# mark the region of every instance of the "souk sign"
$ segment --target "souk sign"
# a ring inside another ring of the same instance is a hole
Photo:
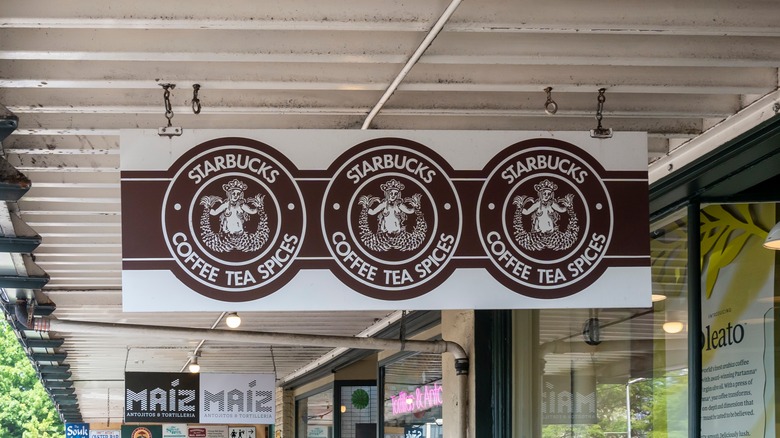
[[[124,311],[231,310],[297,310],[602,307],[647,307],[650,299],[648,219],[646,134],[617,132],[611,139],[594,139],[583,133],[552,133],[457,131],[250,130],[233,131],[185,130],[181,137],[167,138],[148,130],[121,130],[121,167],[123,274],[123,305]]]
[[[391,395],[392,413],[394,416],[423,411],[435,407],[443,405],[443,387],[437,382],[432,385],[426,385],[418,388],[410,392],[402,391],[395,395]]]

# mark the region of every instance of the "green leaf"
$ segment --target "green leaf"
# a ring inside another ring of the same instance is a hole
[[[720,270],[733,262],[744,246],[750,236],[750,233],[742,233],[722,248],[721,252],[715,252],[710,256],[706,279],[706,298],[710,298],[713,291],[716,280]]]

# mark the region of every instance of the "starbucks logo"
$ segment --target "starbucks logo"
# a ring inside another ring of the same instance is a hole
[[[300,190],[276,151],[259,142],[238,138],[228,138],[202,144],[176,162],[170,170],[173,174],[163,201],[163,232],[169,250],[177,265],[174,274],[193,289],[207,296],[225,301],[244,301],[266,296],[291,279],[290,268],[301,247],[305,226],[305,207]]]
[[[445,279],[452,270],[448,265],[460,238],[462,213],[458,196],[439,158],[424,146],[407,140],[395,139],[376,139],[357,146],[343,154],[339,166],[326,190],[322,210],[323,233],[329,250],[340,269],[335,271],[337,276],[354,289],[368,296],[388,300],[413,298],[431,290]]]
[[[549,139],[536,139],[519,143],[505,150],[490,163],[492,171],[486,180],[479,197],[478,206],[478,226],[481,242],[491,262],[490,271],[506,286],[522,294],[538,298],[559,298],[576,292],[595,281],[607,267],[602,261],[611,240],[613,225],[612,201],[603,180],[604,169],[587,154],[575,146],[561,141]]]

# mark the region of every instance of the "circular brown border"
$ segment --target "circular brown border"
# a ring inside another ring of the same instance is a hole
[[[171,253],[173,259],[170,270],[180,281],[195,292],[212,299],[228,302],[243,302],[265,297],[278,290],[286,284],[296,275],[299,268],[295,260],[303,245],[306,229],[306,206],[302,193],[292,173],[298,169],[281,153],[267,144],[255,140],[239,137],[226,137],[207,141],[197,145],[178,158],[169,168],[167,172],[171,179],[163,197],[162,214],[163,236],[170,253],[172,248],[169,243],[170,237],[166,223],[168,207],[170,203],[168,195],[177,180],[175,175],[179,174],[179,178],[187,178],[187,174],[182,169],[197,156],[220,147],[238,146],[251,149],[259,155],[269,158],[280,168],[279,178],[283,178],[284,187],[268,194],[275,196],[280,208],[279,219],[282,223],[278,235],[271,238],[278,248],[285,234],[295,235],[298,239],[295,251],[289,255],[292,259],[283,270],[264,283],[244,290],[232,291],[211,287],[197,280],[189,270],[180,265],[178,255]],[[188,239],[200,239],[189,232],[191,223],[187,223],[185,231]],[[224,173],[235,173],[235,169],[214,172],[212,179]],[[283,208],[290,202],[298,207],[290,211]],[[277,193],[290,194],[290,198],[281,200]],[[244,269],[258,266],[259,262],[243,267]],[[284,215],[296,215],[291,219],[283,219]],[[243,268],[225,265],[238,270]],[[190,214],[183,212],[189,218]]]
[[[530,139],[513,144],[500,152],[485,167],[486,179],[478,197],[477,212],[477,225],[480,242],[490,262],[486,265],[487,269],[496,280],[509,289],[526,296],[542,299],[554,299],[566,297],[580,292],[595,282],[605,271],[608,265],[603,258],[608,252],[614,225],[614,211],[594,212],[594,208],[590,206],[590,219],[586,229],[581,233],[607,230],[605,246],[598,258],[596,265],[575,281],[567,281],[565,285],[544,287],[536,281],[523,282],[504,269],[499,267],[500,263],[492,252],[487,241],[488,234],[497,231],[513,257],[517,258],[521,263],[541,268],[538,262],[530,261],[521,253],[512,247],[513,236],[507,235],[503,213],[503,207],[508,201],[507,197],[514,193],[515,182],[510,186],[501,180],[501,172],[513,159],[537,148],[544,147],[562,150],[567,157],[572,156],[593,170],[595,174],[588,178],[597,178],[601,189],[595,198],[605,198],[607,208],[613,204],[606,185],[602,180],[606,172],[601,164],[581,149],[569,143],[554,139]],[[582,248],[563,257],[563,261],[545,266],[543,268],[565,266],[570,261],[579,258],[586,249]],[[491,199],[497,196],[501,201],[495,210],[488,209],[488,192]],[[598,221],[593,217],[608,214],[609,224],[598,226]],[[592,190],[582,194],[590,202],[595,202]],[[528,179],[539,173],[552,173],[539,170],[529,173]],[[561,180],[567,179],[560,175]]]
[[[462,233],[462,219],[463,213],[458,194],[449,176],[452,170],[448,163],[434,151],[419,143],[407,139],[393,138],[377,138],[359,144],[347,150],[337,158],[329,169],[333,176],[324,194],[321,215],[323,240],[337,267],[331,270],[338,279],[352,289],[366,296],[382,300],[404,300],[418,297],[427,293],[443,283],[454,270],[451,261],[456,252]],[[361,243],[352,241],[351,236],[356,235],[357,225],[351,223],[346,206],[349,201],[356,199],[354,190],[344,190],[355,185],[345,176],[351,165],[359,163],[375,154],[384,154],[389,152],[412,156],[436,167],[437,173],[432,183],[426,183],[408,172],[394,168],[375,172],[372,176],[391,173],[400,174],[424,187],[430,187],[435,184],[429,192],[436,204],[438,219],[435,229],[430,229],[425,251],[405,265],[390,263],[383,265],[371,260],[378,268],[380,277],[383,268],[397,270],[405,268],[415,274],[415,265],[428,257],[435,248],[437,240],[444,234],[453,236],[452,248],[439,268],[421,283],[397,288],[384,286],[379,287],[357,279],[348,268],[344,266],[329,238],[335,233],[342,232],[348,239],[353,251],[363,251]],[[340,210],[329,209],[335,202],[343,206]],[[444,210],[441,206],[447,202],[451,205],[451,210]],[[447,217],[455,217],[448,221]]]

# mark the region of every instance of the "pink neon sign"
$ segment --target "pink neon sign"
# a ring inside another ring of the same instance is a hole
[[[400,391],[397,395],[391,397],[393,415],[418,412],[437,406],[443,405],[443,396],[442,398],[443,387],[437,382],[432,385],[427,385],[417,388],[411,392]]]

